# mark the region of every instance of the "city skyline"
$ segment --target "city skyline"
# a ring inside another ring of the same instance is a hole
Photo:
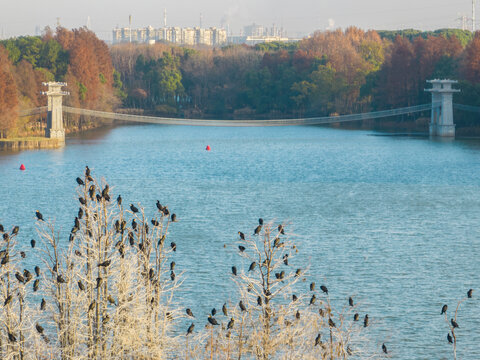
[[[469,30],[471,28],[472,0],[463,0],[453,3],[448,0],[424,0],[420,2],[411,0],[401,2],[373,0],[365,0],[353,3],[347,0],[327,1],[316,2],[308,0],[294,2],[282,0],[275,2],[268,0],[256,4],[252,0],[234,1],[203,0],[194,3],[184,0],[180,0],[174,3],[145,0],[135,7],[131,3],[108,0],[100,2],[89,0],[79,3],[69,3],[59,0],[50,0],[46,3],[39,3],[29,0],[22,3],[11,2],[2,5],[0,16],[0,37],[9,37],[35,34],[47,26],[54,27],[58,24],[68,28],[76,28],[88,25],[102,39],[111,40],[113,27],[129,27],[129,16],[132,15],[132,27],[139,28],[148,26],[159,27],[164,26],[164,9],[167,9],[167,26],[190,27],[196,26],[226,28],[231,34],[239,34],[243,27],[253,23],[269,27],[273,25],[284,28],[289,37],[298,37],[310,34],[316,30],[343,28],[354,26],[364,29],[391,30],[395,29],[414,28],[421,30],[432,30],[442,28],[460,28],[462,24],[462,17],[466,17]]]

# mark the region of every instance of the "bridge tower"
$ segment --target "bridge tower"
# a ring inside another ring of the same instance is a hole
[[[459,82],[455,80],[442,80],[437,79],[433,80],[427,80],[427,82],[432,84],[432,88],[424,90],[432,93],[432,99],[431,120],[429,130],[431,136],[448,137],[455,137],[455,125],[453,121],[453,93],[460,92],[460,90],[452,89],[452,85]]]
[[[62,91],[62,87],[67,85],[66,83],[58,82],[49,82],[47,83],[42,83],[43,86],[48,86],[48,90],[46,92],[42,92],[42,95],[46,95],[48,97],[47,116],[47,126],[45,130],[45,136],[48,138],[52,138],[64,140],[65,138],[65,131],[63,125],[62,102],[62,97],[69,94],[70,92]]]

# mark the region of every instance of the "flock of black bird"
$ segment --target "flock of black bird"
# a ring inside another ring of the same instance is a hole
[[[85,176],[87,183],[79,177],[75,178],[78,186],[88,186],[88,192],[90,199],[99,201],[103,199],[109,203],[110,199],[108,183],[102,190],[100,194],[95,194],[95,186],[87,184],[93,181],[90,169],[86,165]],[[72,241],[80,228],[80,221],[83,217],[85,211],[80,207],[74,221],[74,225],[71,231],[69,240]],[[15,277],[19,283],[25,285],[31,281],[34,276],[25,268],[23,274],[15,271]],[[20,227],[15,225],[9,235],[1,223],[0,230],[3,240],[7,242],[19,233]],[[447,335],[447,341],[452,344],[456,341],[455,329],[459,327],[455,317],[450,319],[451,331]],[[279,236],[285,234],[285,227],[281,224],[277,226],[278,234],[274,241],[274,247],[283,247]],[[213,308],[207,318],[208,325],[219,326],[220,324],[215,317],[217,310]],[[39,289],[41,271],[39,266],[35,266],[34,270],[37,277],[33,283],[33,291],[35,292]],[[4,267],[9,261],[9,252],[5,249],[0,251],[0,265]],[[170,211],[157,200],[156,206],[161,215],[169,217]],[[257,305],[261,307],[270,301],[270,293],[266,293],[263,300],[261,296],[257,296]],[[260,218],[253,232],[253,236],[260,235],[265,222]],[[126,222],[116,221],[115,226],[117,233],[125,230]],[[35,327],[38,333],[48,342],[48,340],[44,334],[44,328],[36,322]],[[175,261],[170,262],[171,280],[175,280]],[[234,327],[235,319],[230,317],[226,327],[229,332]],[[44,222],[43,214],[37,209],[34,214],[39,222]],[[8,294],[3,303],[4,307],[8,306],[13,298],[12,294]],[[60,285],[67,282],[61,274],[57,274],[56,280]],[[100,267],[108,267],[112,260],[108,259],[96,265]],[[282,281],[285,276],[285,270],[275,274],[276,279]],[[10,342],[15,343],[17,339],[14,333],[7,331]],[[139,209],[134,204],[130,204],[129,208],[133,214],[139,213]],[[257,266],[257,262],[253,261],[248,268],[248,272],[254,272]],[[248,311],[246,305],[240,300],[238,306],[243,313]],[[222,307],[222,314],[228,318],[229,314],[226,302]],[[314,346],[322,345],[320,332],[315,339]],[[196,324],[192,323],[187,330],[187,336],[193,333]],[[134,234],[129,231],[128,236],[130,245],[134,245]],[[335,328],[336,324],[329,315],[328,323],[330,328]],[[369,326],[369,317],[366,313],[363,322],[364,327]],[[328,296],[328,289],[324,284],[319,287],[323,293]],[[46,310],[46,301],[42,298],[40,305],[40,310]],[[441,314],[447,315],[448,305],[442,305]],[[85,290],[85,286],[80,279],[77,286],[81,291]],[[310,305],[315,304],[317,295],[313,294],[310,298]],[[185,312],[189,317],[194,318],[192,310],[188,307]],[[79,197],[80,204],[85,206],[88,200],[83,197]],[[139,227],[134,218],[131,224],[134,231]],[[233,276],[237,276],[238,272],[236,266],[231,266]],[[103,280],[98,276],[95,288],[99,288]],[[473,298],[473,288],[467,291],[467,298]],[[118,205],[122,206],[122,198],[119,194],[116,200]],[[288,266],[288,254],[284,254],[283,263]],[[354,307],[353,297],[349,297],[348,302],[350,307]],[[240,240],[245,240],[245,233],[238,231]],[[388,354],[387,346],[383,342],[382,347],[383,353]],[[311,282],[309,287],[311,292],[315,291],[315,283]],[[176,214],[171,214],[170,221],[177,222]],[[238,248],[242,254],[247,248],[239,244]],[[155,219],[151,220],[153,227],[161,224]],[[30,242],[31,248],[35,248],[36,242],[33,238]],[[299,298],[293,293],[291,302],[296,302]],[[355,313],[353,319],[356,323],[359,319],[360,315]],[[110,295],[108,301],[115,305],[115,299]],[[297,269],[295,273],[296,277],[300,276],[302,269]],[[89,312],[95,307],[95,300],[89,306]],[[326,314],[321,307],[318,312],[322,317]],[[176,244],[172,241],[171,249],[176,252]],[[296,311],[295,318],[300,319],[300,311]],[[82,256],[81,252],[76,250],[75,255]],[[353,351],[348,347],[347,351],[350,355]],[[25,252],[21,251],[21,256],[25,258]],[[165,239],[164,235],[159,241],[159,243]],[[149,273],[150,279],[154,275]],[[148,234],[148,225],[145,226]],[[56,272],[56,266],[52,269]]]

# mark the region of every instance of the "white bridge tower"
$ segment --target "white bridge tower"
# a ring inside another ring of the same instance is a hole
[[[425,89],[425,91],[432,93],[432,100],[431,119],[429,131],[431,136],[448,137],[455,137],[455,125],[453,121],[453,93],[459,92],[461,90],[453,89],[451,85],[459,82],[455,80],[442,80],[436,79],[434,80],[427,80],[427,82],[432,84],[432,89]]]

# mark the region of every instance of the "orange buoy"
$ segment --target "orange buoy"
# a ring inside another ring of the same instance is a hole
[[[21,170],[23,171],[27,169],[26,168],[24,164],[21,164],[20,169]]]
[[[210,151],[211,149],[210,145],[207,145],[206,147],[206,151]]]

